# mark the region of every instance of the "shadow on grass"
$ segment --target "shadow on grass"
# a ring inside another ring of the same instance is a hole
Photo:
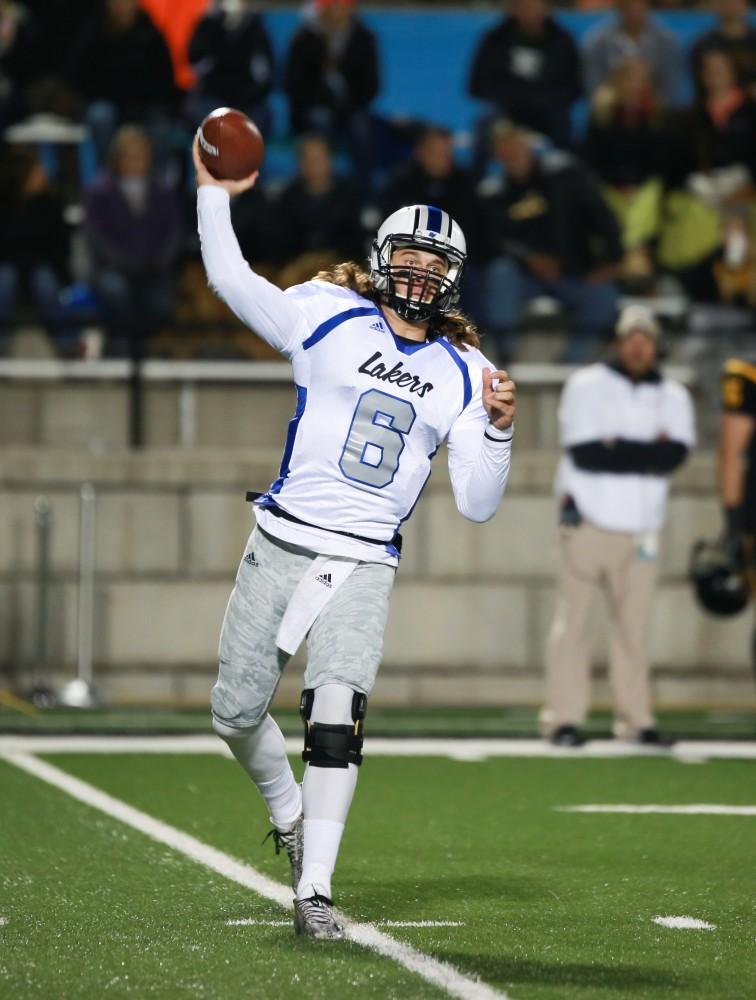
[[[690,989],[694,981],[685,975],[647,965],[568,962],[549,962],[505,955],[474,954],[444,951],[441,958],[461,971],[477,975],[487,983],[513,988],[519,985],[535,985],[590,988],[615,992],[621,996],[631,996],[636,991],[653,990],[653,996],[668,996],[673,989],[678,991]]]
[[[422,943],[414,940],[415,947],[465,974],[491,985],[517,993],[518,987],[527,986],[554,988],[553,997],[558,1000],[569,991],[596,991],[590,995],[603,999],[612,996],[621,997],[666,998],[693,995],[692,988],[701,984],[689,976],[649,965],[623,963],[556,961],[530,959],[513,955],[450,951],[436,947],[423,947]],[[323,942],[314,942],[281,928],[255,927],[257,942],[263,942],[267,955],[280,954],[282,958],[297,954],[303,957],[313,950],[323,955]],[[336,967],[346,959],[355,968],[373,963],[373,956],[360,945],[348,941],[329,944],[327,958]],[[381,928],[384,932],[401,939],[401,933],[388,928]],[[713,985],[711,997],[718,996]]]
[[[352,920],[370,922],[387,919],[394,920],[478,920],[483,912],[490,913],[497,912],[503,919],[511,921],[525,907],[553,905],[558,901],[544,881],[525,877],[471,874],[462,876],[429,878],[423,875],[408,879],[357,877],[350,871],[337,886],[336,903]]]

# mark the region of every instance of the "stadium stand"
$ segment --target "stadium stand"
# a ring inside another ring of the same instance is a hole
[[[606,153],[607,135],[614,140],[621,130],[629,160],[638,141],[629,131],[640,111],[612,96],[620,78],[577,100],[572,108],[573,146],[603,180],[605,196],[623,224],[627,255],[620,272],[624,297],[643,296],[678,337],[673,343],[685,361],[696,343],[685,335],[704,326],[695,316],[699,299],[708,307],[724,302],[739,328],[747,327],[754,286],[751,259],[752,221],[748,190],[741,211],[727,215],[728,246],[725,254],[716,217],[706,199],[684,189],[685,180],[707,168],[699,163],[642,163],[623,173]],[[501,7],[466,9],[448,4],[359,6],[359,19],[377,40],[381,83],[373,106],[374,186],[363,191],[361,222],[368,233],[374,226],[390,180],[412,160],[416,136],[428,124],[446,129],[452,134],[456,164],[464,170],[472,165],[475,129],[486,105],[470,96],[470,74],[480,42],[501,20]],[[15,35],[0,57],[0,75],[13,83],[14,100],[4,105],[5,141],[15,145],[34,143],[51,180],[67,203],[66,218],[72,230],[71,288],[64,296],[80,329],[103,324],[92,261],[82,237],[81,191],[91,184],[102,154],[103,132],[88,132],[86,105],[74,93],[83,73],[50,49],[49,32],[62,29],[60,6],[32,2],[14,7],[24,12]],[[163,111],[150,123],[161,180],[178,188],[185,208],[181,268],[192,274],[197,258],[189,145],[196,114],[190,46],[208,6],[200,0],[183,0],[168,7],[159,0],[145,0],[139,24],[150,18],[166,38],[173,62],[175,87],[184,96],[167,123]],[[292,44],[308,13],[274,3],[265,9],[261,23],[273,52],[275,85],[269,97],[271,124],[257,204],[251,212],[252,198],[236,213],[247,216],[246,236],[256,262],[268,256],[279,268],[287,263],[259,246],[275,235],[269,221],[279,191],[297,172],[297,157],[283,75]],[[640,128],[663,137],[684,131],[694,90],[689,65],[692,49],[714,45],[721,27],[712,11],[665,9],[647,15],[665,38],[673,38],[687,66],[680,96],[684,110],[671,117],[662,102]],[[559,296],[547,294],[531,301],[519,320],[527,336],[518,338],[516,358],[552,361],[562,356],[569,315],[559,306]],[[150,350],[164,355],[201,356],[208,324],[192,320],[192,282],[184,279],[172,319],[152,342]],[[573,38],[583,56],[616,16],[607,10],[554,8],[553,20]],[[466,306],[485,329],[482,278],[491,249],[475,233],[471,238],[476,270]],[[221,356],[256,357],[260,351],[226,314],[227,347]],[[67,30],[74,52],[94,30],[92,15],[76,4]],[[334,168],[339,175],[352,168],[348,145],[338,140],[333,148]],[[501,164],[491,156],[483,188],[501,181]],[[703,247],[694,268],[678,248]],[[23,324],[34,312],[22,301],[13,321]],[[181,342],[185,330],[204,330],[193,347]],[[21,74],[14,44],[38,57],[22,60],[27,68]],[[734,47],[742,64],[752,35]],[[24,350],[6,335],[12,353]],[[728,166],[728,150],[714,164]],[[130,7],[113,1],[106,8]],[[118,115],[103,124],[110,130]]]

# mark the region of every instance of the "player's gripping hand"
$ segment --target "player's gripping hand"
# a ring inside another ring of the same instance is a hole
[[[198,136],[195,135],[192,147],[192,153],[196,176],[197,186],[210,185],[221,187],[232,196],[240,194],[253,187],[259,174],[259,170],[240,180],[218,180],[212,176],[200,157]]]
[[[482,402],[491,423],[498,429],[503,430],[511,426],[514,420],[516,408],[516,387],[506,370],[493,370],[485,368],[482,373],[483,382],[482,395]]]

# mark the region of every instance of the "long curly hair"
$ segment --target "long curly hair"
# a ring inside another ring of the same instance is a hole
[[[337,264],[326,270],[321,270],[314,276],[315,280],[327,281],[356,292],[364,298],[377,303],[381,302],[381,294],[372,284],[369,273],[355,262],[346,262]],[[465,350],[469,347],[479,348],[480,340],[476,326],[468,316],[457,310],[453,310],[448,313],[433,317],[429,331],[429,337],[444,335],[453,344],[461,350]]]

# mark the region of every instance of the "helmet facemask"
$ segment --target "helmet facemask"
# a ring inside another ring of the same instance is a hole
[[[466,258],[466,246],[461,230],[445,213],[434,210],[447,221],[449,236],[416,227],[419,212],[429,213],[427,207],[412,206],[398,211],[388,218],[380,228],[371,250],[371,280],[386,304],[400,316],[410,322],[424,322],[436,315],[447,313],[457,305],[460,295],[459,287]],[[392,263],[395,252],[403,249],[415,249],[440,256],[448,263],[446,275],[414,264]]]

